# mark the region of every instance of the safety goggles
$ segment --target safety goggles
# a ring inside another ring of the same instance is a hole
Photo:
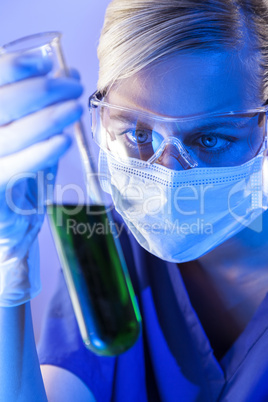
[[[144,161],[150,164],[156,163],[165,164],[169,158],[174,158],[179,162],[183,169],[198,167],[207,167],[236,166],[247,162],[259,153],[262,148],[267,150],[267,105],[259,108],[243,111],[238,111],[216,114],[204,114],[200,115],[171,117],[135,110],[110,104],[103,99],[100,93],[96,92],[89,99],[89,106],[91,115],[92,131],[93,138],[100,148],[110,153],[117,159],[121,161],[138,160]]]

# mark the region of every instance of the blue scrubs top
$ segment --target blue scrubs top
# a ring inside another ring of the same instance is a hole
[[[268,297],[266,297],[244,331],[220,361],[215,358],[209,341],[191,304],[177,265],[165,262],[153,256],[140,247],[131,235],[124,233],[121,237],[121,242],[138,299],[143,320],[143,328],[142,335],[137,342],[130,350],[119,356],[110,358],[97,356],[85,348],[82,342],[62,272],[60,274],[58,286],[48,308],[38,348],[40,364],[52,364],[69,370],[81,379],[89,388],[98,402],[155,402],[159,401],[170,402],[212,402],[217,401],[240,402],[253,402],[268,401]]]

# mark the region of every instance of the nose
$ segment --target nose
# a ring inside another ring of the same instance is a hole
[[[151,157],[148,161],[150,164],[157,163],[174,170],[187,170],[195,167],[199,164],[194,160],[185,147],[181,141],[176,137],[171,136],[165,139],[162,143],[159,148]]]
[[[171,144],[166,144],[164,149],[160,156],[155,162],[156,163],[161,164],[161,165],[173,170],[187,170],[191,168],[191,166],[186,161],[179,151],[175,145]]]

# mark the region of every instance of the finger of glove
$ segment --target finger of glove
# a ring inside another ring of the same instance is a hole
[[[83,111],[82,107],[75,101],[71,100],[66,102],[53,105],[15,121],[7,125],[0,127],[0,157],[6,156],[24,149],[40,141],[47,139],[53,135],[63,131],[69,125],[80,119]]]
[[[24,212],[36,205],[30,203],[27,196],[28,192],[28,184],[26,180],[22,180],[13,186],[12,191],[8,191],[6,194],[5,204],[1,206],[0,215],[0,250],[1,260],[7,260],[9,255],[16,247],[21,245],[29,229],[29,226],[34,225],[42,218],[41,214],[29,214]]]
[[[70,77],[79,81],[81,80],[81,77],[79,71],[73,68],[71,68],[67,70],[65,68],[64,70],[62,69],[57,71],[54,76],[57,77]]]
[[[37,220],[42,220],[45,211],[44,204],[43,191],[44,183],[36,177],[43,172],[39,172],[37,173],[33,173],[31,179],[19,180],[18,182],[14,183],[12,187],[8,188],[5,194],[5,198],[2,203],[0,211],[0,252],[3,256],[3,245],[8,250],[12,249],[14,245],[18,244],[22,241],[28,227],[30,225],[36,224]]]
[[[22,232],[21,225],[25,223],[21,219],[32,219],[32,215],[37,213],[44,214],[45,212],[45,200],[49,199],[53,200],[53,190],[56,178],[57,169],[58,165],[56,164],[51,167],[49,167],[35,173],[23,173],[14,177],[15,182],[10,182],[10,186],[6,186],[6,191],[0,193],[0,244],[4,244],[6,241],[5,239],[9,238],[8,243],[10,243],[10,238],[17,241],[18,237],[17,231]]]
[[[52,70],[53,64],[52,60],[49,56],[45,57],[46,56],[41,57],[37,55],[31,54],[26,54],[18,56],[17,54],[4,54],[0,56],[0,86],[8,84],[28,78],[32,77],[41,76],[45,75]]]
[[[81,80],[81,77],[79,71],[74,68],[70,68],[68,71],[69,73],[68,75],[73,78],[79,81]]]
[[[34,213],[37,211],[44,214],[45,210],[46,200],[53,200],[54,188],[56,177],[58,165],[57,164],[53,166],[33,174],[33,176],[26,181],[27,185],[26,197],[27,203],[27,209],[30,205],[30,210]]]
[[[55,165],[59,159],[68,149],[71,143],[71,139],[66,135],[61,134],[53,137],[45,141],[40,142],[19,152],[7,156],[0,159],[0,192],[5,193],[6,188],[12,186],[19,179],[23,179],[23,175],[25,172],[25,177],[29,179],[29,173],[33,172],[33,173]]]
[[[6,124],[53,104],[67,100],[76,99],[82,94],[83,88],[77,80],[70,78],[56,78],[38,77],[27,80],[25,80],[0,88],[0,125]]]

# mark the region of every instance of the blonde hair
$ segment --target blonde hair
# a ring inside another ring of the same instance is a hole
[[[105,93],[116,81],[130,77],[151,63],[164,57],[179,52],[214,51],[223,51],[229,49],[239,52],[246,47],[250,46],[250,58],[247,62],[259,84],[261,75],[262,94],[265,99],[268,87],[268,8],[266,0],[208,0],[204,1],[196,0],[113,0],[108,6],[98,48],[99,66],[99,73],[98,90]]]

